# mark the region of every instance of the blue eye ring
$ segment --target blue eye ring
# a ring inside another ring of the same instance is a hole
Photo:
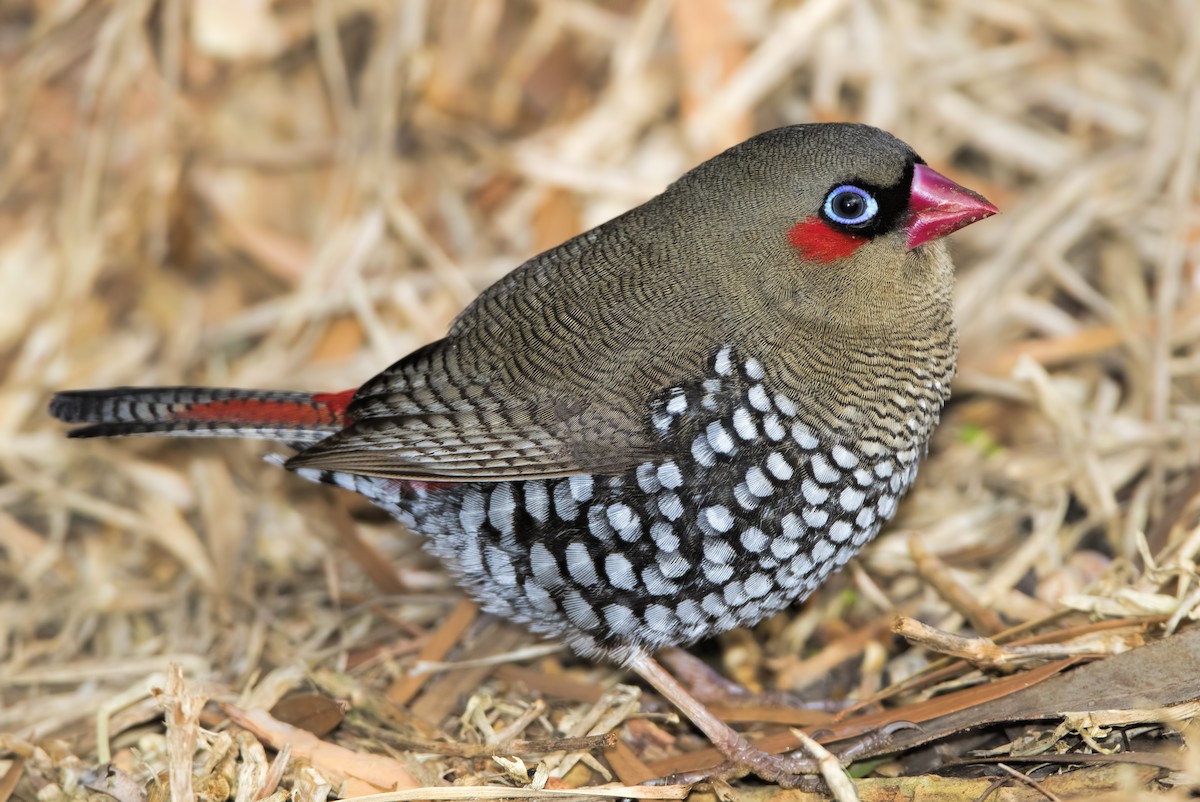
[[[879,209],[877,200],[863,188],[848,184],[833,189],[826,197],[822,211],[831,221],[844,225],[860,225],[868,222],[878,214]],[[855,211],[859,212],[852,216],[847,216]]]

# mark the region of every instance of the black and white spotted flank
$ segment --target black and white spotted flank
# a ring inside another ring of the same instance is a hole
[[[908,376],[894,377],[893,426],[874,426],[875,436],[862,436],[854,409],[843,410],[846,426],[829,428],[800,415],[805,403],[773,387],[763,364],[724,345],[713,354],[708,375],[660,394],[646,409],[647,423],[672,457],[644,462],[619,475],[578,475],[535,480],[465,483],[431,487],[401,481],[300,469],[307,478],[335,483],[368,497],[425,537],[428,549],[445,562],[487,611],[524,623],[537,632],[565,639],[578,653],[620,659],[631,650],[686,644],[738,626],[751,624],[809,594],[875,536],[915,478],[918,462],[943,402],[952,364],[939,355]]]

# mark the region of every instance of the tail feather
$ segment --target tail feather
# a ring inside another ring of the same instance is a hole
[[[200,437],[231,437],[280,440],[296,444],[317,442],[348,424],[345,411],[354,391],[335,394],[319,394],[192,387],[136,388],[119,387],[100,390],[67,391],[55,394],[50,404],[50,414],[63,422],[89,424],[69,431],[70,438],[142,435],[170,435]]]

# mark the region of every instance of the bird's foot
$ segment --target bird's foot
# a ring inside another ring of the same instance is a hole
[[[920,725],[907,720],[897,720],[872,731],[864,733],[835,753],[843,767],[849,766],[853,761],[887,752],[886,748],[896,733],[906,729],[921,730]],[[813,737],[821,737],[822,731],[818,730],[813,733]]]
[[[764,780],[786,788],[795,788],[808,791],[819,791],[824,789],[821,773],[820,759],[798,754],[770,754],[752,746],[742,738],[742,746],[725,753],[730,760],[710,771],[710,779],[731,779],[751,773]],[[841,766],[835,764],[834,768],[840,771]]]
[[[713,738],[714,744],[728,760],[723,764],[701,771],[679,774],[670,778],[670,782],[687,783],[735,779],[751,774],[785,788],[791,788],[813,793],[827,792],[828,788],[847,779],[844,770],[861,757],[878,753],[880,749],[892,740],[895,733],[904,729],[919,729],[919,725],[906,721],[897,721],[880,729],[864,735],[836,752],[829,751],[804,734],[793,730],[803,741],[802,748],[805,753],[798,751],[781,754],[771,754],[755,747],[739,734],[730,729],[727,736]]]
[[[733,760],[717,769],[726,768],[729,777],[735,776],[737,771],[742,768],[762,778],[785,787],[819,791],[826,785],[831,787],[847,778],[844,770],[861,757],[876,753],[891,741],[895,733],[904,729],[920,729],[917,724],[907,721],[896,721],[884,727],[863,735],[839,751],[833,752],[827,750],[812,738],[797,730],[792,731],[802,741],[802,748],[807,754],[796,752],[774,755],[758,750],[743,739],[740,745],[726,755]]]
[[[879,746],[887,743],[897,730],[918,726],[908,721],[896,722],[857,739],[836,754],[830,752],[801,730],[793,730],[801,745],[801,751],[777,755],[768,753],[752,744],[743,736],[718,718],[647,654],[636,651],[627,658],[627,664],[672,703],[708,737],[719,752],[726,758],[726,762],[709,770],[677,776],[671,779],[680,782],[731,779],[750,773],[784,787],[820,790],[826,787],[834,788],[849,782],[843,768],[862,756],[879,753]]]
[[[831,769],[840,772],[842,768],[836,757],[824,752],[833,762],[822,766],[822,759],[796,754],[771,754],[753,746],[739,736],[736,743],[722,740],[713,744],[727,757],[726,761],[716,766],[701,770],[676,774],[666,778],[666,782],[684,784],[733,780],[752,774],[765,781],[787,788],[817,793],[827,790],[823,775]]]

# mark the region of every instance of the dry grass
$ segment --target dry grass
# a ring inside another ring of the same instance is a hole
[[[55,388],[182,383],[323,389],[349,388],[442,331],[472,295],[525,258],[652,195],[688,166],[758,130],[801,120],[858,119],[892,129],[932,163],[997,201],[1005,215],[956,236],[963,357],[955,398],[915,491],[885,538],[805,606],[699,650],[742,684],[811,696],[862,698],[927,666],[937,655],[893,641],[886,624],[899,611],[950,631],[992,632],[1068,611],[1062,622],[1158,615],[1146,639],[1191,622],[1198,600],[1200,427],[1200,31],[1193,3],[1132,0],[872,0],[611,2],[268,0],[9,0],[0,7],[0,702],[0,800],[81,798],[101,786],[123,802],[168,796],[250,800],[281,788],[307,800],[405,784],[518,787],[536,766],[535,784],[548,789],[643,778],[640,767],[704,745],[688,728],[667,722],[612,669],[544,650],[501,664],[412,679],[417,660],[466,660],[529,647],[529,637],[460,611],[444,628],[460,596],[415,541],[365,508],[263,465],[260,448],[236,443],[67,442],[44,408]],[[344,701],[350,712],[334,734],[315,744],[250,720],[299,688]],[[617,730],[623,746],[491,760],[468,747],[583,736]],[[1168,795],[1171,776],[1140,782]],[[1050,743],[1087,747],[1072,733]]]

